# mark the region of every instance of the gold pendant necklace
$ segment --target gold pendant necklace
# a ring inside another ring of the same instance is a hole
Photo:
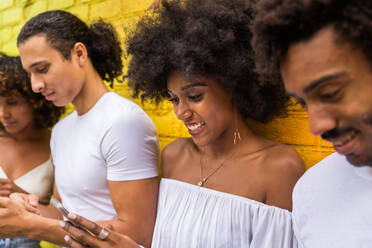
[[[222,161],[220,165],[216,168],[207,176],[203,178],[203,168],[202,159],[204,154],[202,153],[201,152],[200,161],[200,180],[197,185],[200,187],[203,187],[207,180],[221,168],[224,166],[226,159]]]
[[[204,177],[203,176],[203,166],[202,159],[204,154],[201,151],[200,160],[200,181],[196,184],[200,187],[199,188],[204,186],[208,179],[213,175],[221,168],[224,166],[226,161],[234,156],[237,150],[236,148],[228,159],[227,158],[221,162],[221,164],[211,172],[208,176]],[[275,144],[268,145],[256,150],[245,154],[245,156],[253,154],[269,148],[274,146],[277,144],[273,143]]]

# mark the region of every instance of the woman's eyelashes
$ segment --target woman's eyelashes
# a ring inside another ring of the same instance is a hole
[[[189,99],[192,101],[197,102],[201,100],[203,95],[204,94],[196,94],[194,95],[189,95],[188,98]]]
[[[173,104],[177,104],[179,100],[178,97],[171,97],[167,100],[169,101],[173,103]]]
[[[188,95],[187,98],[189,101],[195,102],[198,102],[202,100],[203,96],[203,94],[191,94],[193,95]],[[175,96],[173,97],[171,97],[167,100],[173,103],[174,104],[178,104],[179,102],[179,98]]]

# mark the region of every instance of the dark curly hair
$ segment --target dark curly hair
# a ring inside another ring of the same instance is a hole
[[[90,60],[101,78],[111,83],[110,86],[113,87],[113,81],[119,77],[122,73],[123,66],[122,61],[122,49],[118,40],[115,30],[112,25],[101,20],[88,26],[79,18],[68,12],[60,10],[50,11],[44,12],[30,19],[22,28],[17,39],[17,47],[31,37],[41,33],[45,34],[47,40],[51,46],[60,52],[65,59],[70,59],[70,52],[76,42],[81,42],[86,46]]]
[[[59,119],[61,115],[64,111],[64,108],[54,106],[52,102],[46,101],[42,95],[32,92],[30,80],[27,73],[23,69],[19,56],[15,57],[6,56],[6,55],[0,52],[0,96],[7,97],[13,95],[19,95],[25,98],[25,99],[32,107],[34,111],[35,117],[35,126],[38,128],[51,128]],[[4,127],[0,124],[0,131],[4,131]]]
[[[294,44],[299,42],[308,40],[320,30],[328,26],[332,25],[337,36],[338,41],[345,42],[349,42],[356,48],[361,50],[372,64],[372,1],[354,0],[261,0],[258,4],[256,17],[253,26],[252,31],[254,35],[252,43],[256,56],[256,63],[258,72],[267,80],[277,83],[283,83],[279,72],[280,60],[287,52],[289,47]]]
[[[244,0],[176,0],[172,1],[163,1],[161,6],[146,16],[138,23],[135,31],[128,33],[127,48],[127,56],[131,58],[128,71],[128,85],[134,89],[134,97],[141,96],[142,100],[154,99],[157,103],[168,96],[167,89],[167,79],[172,72],[177,71],[190,80],[196,76],[212,76],[231,94],[233,103],[244,117],[263,122],[269,121],[274,115],[285,112],[287,97],[281,85],[274,86],[263,83],[259,83],[254,64],[254,55],[250,43],[252,36],[250,30],[250,25],[255,14],[255,5],[251,2]]]

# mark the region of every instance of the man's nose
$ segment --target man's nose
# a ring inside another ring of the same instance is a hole
[[[37,77],[33,74],[31,74],[31,84],[33,92],[37,93],[41,93],[45,87],[45,84],[42,79]]]
[[[329,110],[325,109],[324,105],[307,104],[307,108],[309,124],[309,128],[312,134],[319,136],[326,132],[335,128],[337,123],[333,113],[332,114]]]

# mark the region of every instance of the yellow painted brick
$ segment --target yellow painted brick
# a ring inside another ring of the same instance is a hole
[[[0,12],[0,26],[11,26],[21,22],[23,19],[23,9],[20,7],[13,7],[8,9],[7,9]]]
[[[323,149],[319,150],[313,149],[310,147],[305,147],[301,146],[299,147],[295,147],[297,151],[303,159],[305,162],[306,168],[310,168],[311,167],[323,159],[327,156],[334,152],[332,149]]]
[[[19,24],[15,26],[13,26],[12,31],[12,37],[16,43],[16,41],[17,37],[20,31],[23,26],[23,23]]]
[[[8,41],[12,38],[12,28],[10,27],[4,27],[0,29],[0,43],[4,43]]]
[[[89,20],[88,19],[89,11],[89,6],[87,5],[77,5],[79,6],[74,6],[68,9],[69,12],[75,15],[81,19],[85,21]]]
[[[166,114],[158,115],[157,115],[152,112],[146,111],[154,122],[157,128],[159,136],[166,137],[188,137],[190,136],[185,126],[182,122],[178,120],[172,112]]]
[[[13,4],[13,0],[0,0],[0,11],[1,11],[12,6]]]
[[[163,150],[165,146],[166,146],[170,143],[177,139],[176,137],[159,137],[160,145],[161,146],[161,150]]]
[[[308,122],[307,118],[300,116],[290,116],[285,118],[278,118],[267,124],[263,124],[250,120],[248,122],[252,130],[261,135],[267,138],[280,142],[288,144],[303,145],[317,145],[317,138],[310,133],[308,129]]]
[[[15,6],[18,6],[25,7],[32,3],[33,2],[38,0],[14,0],[15,2]]]
[[[124,18],[117,20],[113,21],[112,23],[114,26],[117,32],[119,40],[121,41],[124,46],[124,44],[125,34],[129,31],[134,29],[136,25],[137,22],[139,21],[140,17],[136,16],[128,18]]]
[[[15,56],[18,55],[18,50],[16,44],[16,43],[13,39],[11,42],[3,43],[2,50],[4,52],[9,55]]]
[[[121,3],[120,5],[120,0],[107,0],[109,1],[105,1],[97,3],[91,5],[90,16],[90,20],[93,21],[99,18],[101,18],[105,19],[117,16],[121,15],[120,14],[120,9]]]
[[[80,3],[84,3],[93,2],[95,1],[89,0],[77,0],[78,5]],[[96,0],[96,1],[97,1],[98,0]]]
[[[47,0],[40,0],[36,1],[31,4],[30,4],[24,8],[24,12],[26,20],[27,20],[37,15],[38,14],[47,10]]]
[[[50,10],[61,9],[65,9],[73,5],[74,4],[74,0],[49,0],[48,3],[48,9]]]
[[[154,0],[139,0],[135,1],[131,0],[124,0],[123,3],[123,12],[126,13],[136,12],[145,10],[149,8],[153,1]]]
[[[333,148],[333,144],[319,137],[318,140],[319,138],[319,144],[323,147],[328,147]]]

